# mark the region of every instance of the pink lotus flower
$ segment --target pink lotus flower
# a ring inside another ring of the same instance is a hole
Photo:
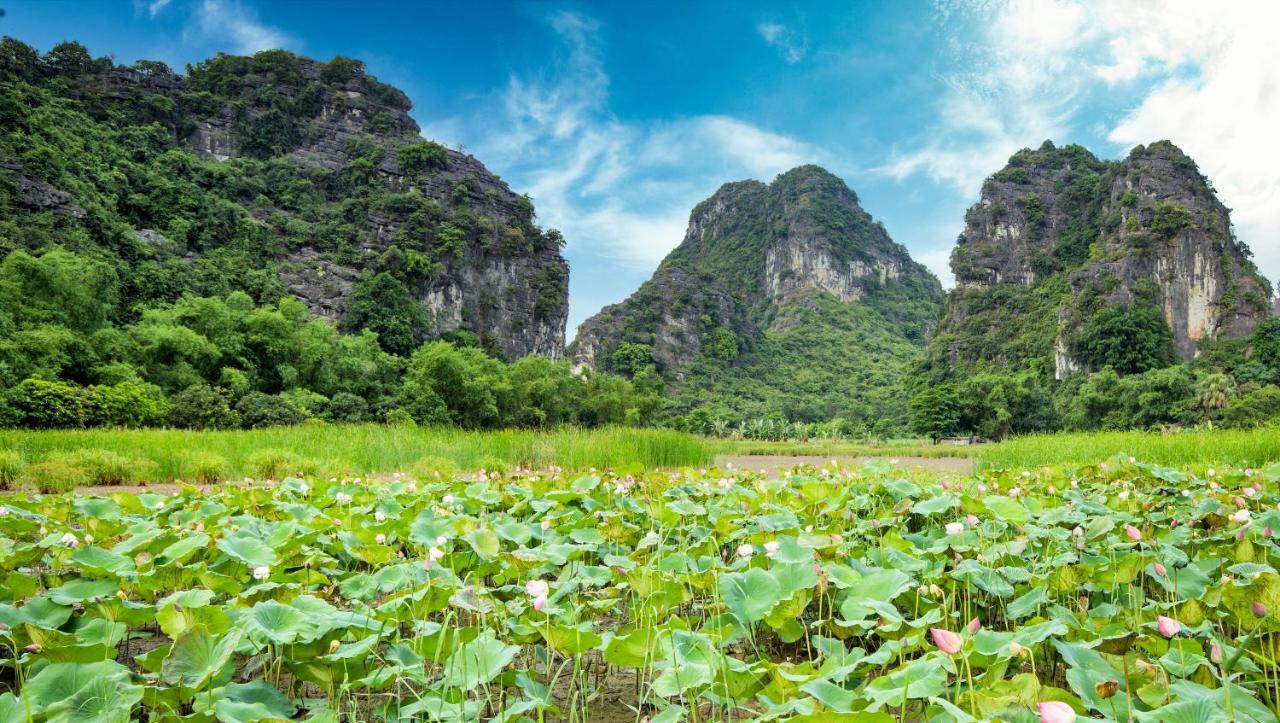
[[[1166,576],[1167,571],[1164,565],[1160,563],[1154,563],[1153,568],[1154,572],[1159,576],[1163,577]]]
[[[1231,515],[1230,519],[1239,524],[1244,524],[1250,522],[1250,512],[1246,509],[1240,509]]]
[[[953,632],[944,629],[936,628],[931,628],[930,634],[935,645],[941,650],[948,655],[954,655],[960,651],[963,645],[963,641],[959,635]]]
[[[1263,528],[1262,534],[1264,538],[1270,539],[1273,535],[1272,527],[1268,526]]]
[[[526,593],[531,597],[537,598],[541,597],[545,598],[549,591],[549,585],[546,581],[535,579],[527,582],[525,588]]]
[[[1142,539],[1142,532],[1137,528],[1127,523],[1124,528],[1125,533],[1128,539],[1132,541],[1138,541]]]
[[[547,599],[546,595],[540,595],[534,598],[533,607],[535,610],[540,612],[544,610],[547,604]]]
[[[1037,709],[1040,715],[1040,719],[1041,723],[1073,723],[1077,720],[1077,716],[1073,709],[1066,703],[1058,701],[1045,701],[1037,704]]]
[[[967,624],[967,629],[970,635],[975,635],[982,629],[982,624],[979,618],[975,617]]]
[[[966,517],[966,522],[971,526],[977,526],[979,523],[979,519],[976,515],[972,514],[968,514]]]
[[[1181,625],[1177,620],[1164,616],[1157,616],[1157,630],[1163,636],[1167,638],[1171,638],[1179,633],[1181,629]]]

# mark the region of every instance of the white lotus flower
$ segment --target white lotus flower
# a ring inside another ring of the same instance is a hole
[[[738,546],[737,551],[738,556],[745,558],[749,558],[753,556],[754,552],[754,546],[747,543],[745,543]]]
[[[953,536],[962,534],[964,530],[964,524],[960,522],[953,522],[945,524],[946,534]]]
[[[779,548],[779,543],[775,541],[770,541],[763,544],[766,552],[767,556],[771,557],[778,552]]]
[[[1246,509],[1240,509],[1231,515],[1231,520],[1237,523],[1242,524],[1249,522],[1250,518],[1250,512]]]
[[[386,535],[382,533],[376,534],[375,540],[376,544],[381,545],[386,545]]]
[[[346,504],[350,503],[353,499],[351,495],[344,492],[338,492],[335,496],[335,500],[340,504]]]
[[[527,581],[525,586],[525,590],[528,595],[535,598],[541,597],[545,598],[549,592],[549,585],[546,581],[537,579]]]
[[[381,510],[376,510],[374,516],[375,521],[380,522],[385,521],[386,517],[385,513]]]
[[[259,581],[266,581],[270,576],[271,572],[269,567],[264,565],[265,566],[259,566],[254,569],[252,573],[253,578]]]
[[[69,532],[63,535],[60,540],[60,544],[67,547],[72,548],[78,547],[79,541],[75,535]]]

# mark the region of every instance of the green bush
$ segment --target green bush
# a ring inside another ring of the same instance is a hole
[[[190,386],[174,395],[170,401],[171,407],[168,420],[172,426],[183,429],[232,429],[240,426],[240,415],[229,407],[226,397],[213,388],[203,383]]]
[[[237,403],[235,409],[239,416],[243,427],[251,429],[278,426],[289,426],[299,424],[306,420],[306,415],[287,399],[279,395],[270,395],[260,392],[250,392]]]
[[[31,378],[24,380],[9,391],[8,406],[17,426],[45,429],[54,428],[74,428],[86,426],[94,416],[94,401],[91,394],[84,388],[70,383]]]
[[[139,427],[155,426],[161,424],[169,414],[170,408],[160,389],[154,385],[127,381],[111,385],[98,385],[88,388],[94,403],[93,425],[106,426]]]
[[[10,490],[14,487],[21,476],[25,466],[24,460],[18,452],[9,450],[0,450],[0,490]]]
[[[367,401],[360,396],[347,392],[339,392],[330,399],[325,410],[325,418],[335,423],[357,423],[369,421],[369,409]]]
[[[141,459],[131,459],[111,451],[100,449],[81,449],[67,456],[68,461],[84,470],[86,477],[86,484],[110,486],[154,480],[158,469],[158,464],[151,460]]]
[[[1267,385],[1232,400],[1223,411],[1222,418],[1224,426],[1235,428],[1247,428],[1260,426],[1280,420],[1280,387],[1273,385]]]

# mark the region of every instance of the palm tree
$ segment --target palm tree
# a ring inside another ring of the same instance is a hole
[[[1231,377],[1224,373],[1213,373],[1205,376],[1198,382],[1195,403],[1198,408],[1208,411],[1220,410],[1226,407],[1235,393],[1235,384]]]

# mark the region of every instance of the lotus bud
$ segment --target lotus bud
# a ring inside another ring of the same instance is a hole
[[[936,584],[930,584],[929,589],[931,594],[936,597],[941,597],[945,594],[941,587]]]
[[[0,518],[7,517],[9,514],[9,509],[5,506],[0,506]]]
[[[1011,654],[1017,657],[1028,657],[1030,654],[1030,650],[1024,646],[1016,642],[1011,642],[1009,647]]]
[[[380,533],[375,536],[375,541],[377,545],[385,545],[387,539],[385,534]]]
[[[544,610],[547,604],[547,597],[544,595],[536,596],[533,602],[533,607],[535,610],[540,612]]]
[[[1132,541],[1140,541],[1142,538],[1142,532],[1137,528],[1130,524],[1126,524],[1124,528],[1125,533],[1128,539]]]
[[[982,624],[978,617],[974,617],[967,625],[967,629],[970,635],[975,635],[982,629]]]
[[[930,634],[935,645],[941,650],[948,655],[954,655],[960,651],[963,645],[963,641],[958,634],[941,628],[931,628]]]
[[[841,544],[843,541],[843,537],[838,533],[832,533],[831,538],[832,542],[836,544]]]
[[[1166,569],[1164,565],[1158,562],[1153,565],[1153,569],[1156,574],[1161,577],[1166,576]]]
[[[1223,653],[1221,645],[1216,641],[1211,644],[1209,657],[1212,663],[1220,665],[1223,661]]]
[[[972,527],[976,527],[979,523],[979,519],[976,515],[972,514],[968,514],[966,517],[966,523]]]
[[[42,646],[36,643],[32,643],[24,647],[22,651],[33,654],[41,652]]]
[[[340,641],[336,639],[330,642],[329,646],[328,651],[330,655],[335,654],[338,650],[340,646]]]
[[[771,540],[763,544],[767,556],[772,557],[778,552],[780,547],[778,542]]]
[[[1252,603],[1252,611],[1255,616],[1259,618],[1265,618],[1269,612],[1267,608],[1261,601],[1256,601]]]

